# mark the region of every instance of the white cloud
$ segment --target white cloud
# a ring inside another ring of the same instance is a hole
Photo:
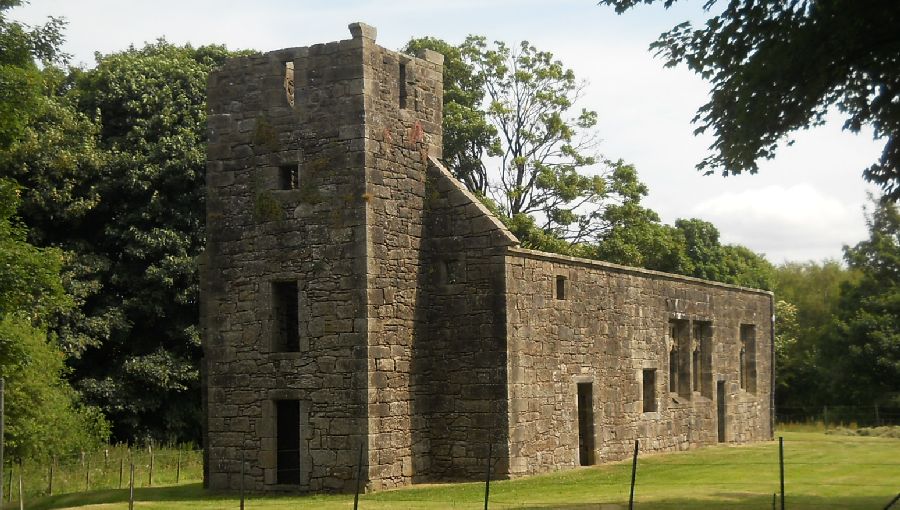
[[[721,230],[723,242],[742,244],[763,252],[773,261],[833,258],[838,256],[837,248],[843,243],[852,244],[866,236],[866,231],[860,220],[862,216],[861,208],[848,205],[808,184],[799,184],[788,187],[773,185],[736,192],[727,192],[697,203],[691,210],[692,215],[713,222]]]

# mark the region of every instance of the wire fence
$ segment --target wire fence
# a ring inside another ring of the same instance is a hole
[[[549,477],[507,481],[495,481],[497,460],[492,453],[485,463],[483,484],[447,485],[444,490],[380,492],[359,497],[366,484],[363,453],[353,468],[358,493],[334,498],[346,498],[345,505],[364,509],[369,502],[393,508],[428,507],[434,508],[537,509],[640,508],[641,504],[665,499],[675,508],[685,508],[705,499],[728,496],[748,508],[779,508],[786,499],[788,508],[900,508],[895,498],[900,492],[900,442],[896,439],[863,440],[841,436],[794,433],[781,445],[779,441],[741,447],[707,448],[663,455],[643,453],[640,443],[628,460],[554,474]],[[202,482],[202,451],[185,448],[129,448],[125,446],[111,446],[99,451],[9,465],[4,470],[5,508],[18,508],[17,500],[31,501],[44,496],[107,489],[145,488]],[[272,503],[271,497],[242,491],[217,500],[220,508],[268,508]],[[235,467],[240,478],[252,467],[248,460]],[[153,498],[152,491],[137,493],[137,498]],[[303,504],[301,499],[297,507],[314,508]],[[135,500],[133,489],[129,499]]]
[[[132,448],[122,445],[111,445],[102,450],[9,463],[4,467],[3,492],[6,502],[23,499],[27,501],[39,497],[106,489],[122,489],[130,487],[132,465],[134,470],[134,486],[140,488],[145,487],[175,485],[202,481],[202,450],[172,447],[160,449],[152,447]]]
[[[776,422],[781,423],[822,423],[826,428],[840,426],[851,426],[872,427],[896,425],[900,425],[900,407],[879,405],[864,406],[846,405],[822,405],[820,406],[796,406],[792,407],[776,406]]]

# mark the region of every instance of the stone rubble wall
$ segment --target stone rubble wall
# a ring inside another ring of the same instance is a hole
[[[426,428],[415,443],[425,452],[414,481],[474,480],[483,477],[490,441],[496,474],[506,473],[506,344],[503,255],[503,249],[518,242],[457,179],[436,160],[431,159],[426,186],[426,242],[422,305],[426,315],[426,330],[419,337],[415,352],[413,377],[417,389],[414,411]]]
[[[638,269],[510,247],[506,260],[510,477],[579,466],[577,398],[576,383],[593,383],[594,446],[593,457],[597,463],[625,458],[631,453],[635,439],[640,440],[642,452],[677,451],[718,442],[716,396],[709,399],[696,390],[687,398],[669,392],[669,345],[667,329],[670,318],[712,322],[712,363],[714,379],[726,381],[726,442],[737,443],[771,439],[771,343],[772,297],[770,293]],[[739,388],[740,324],[756,325],[757,385],[755,394]],[[643,412],[642,369],[656,369],[657,412]],[[558,300],[554,296],[557,274],[566,277],[566,299]]]

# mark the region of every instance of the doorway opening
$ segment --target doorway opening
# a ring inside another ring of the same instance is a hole
[[[594,423],[592,389],[592,383],[577,383],[577,399],[579,458],[580,465],[584,466],[594,464]]]
[[[277,484],[300,485],[300,404],[299,400],[276,400],[276,447],[277,453],[276,468]]]

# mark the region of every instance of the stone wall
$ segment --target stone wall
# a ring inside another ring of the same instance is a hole
[[[577,383],[593,385],[593,449],[589,463],[621,459],[631,452],[635,438],[641,441],[641,451],[673,451],[717,443],[717,395],[705,396],[702,386],[689,387],[685,395],[669,391],[669,323],[711,325],[712,352],[708,352],[712,366],[711,381],[725,383],[725,442],[744,442],[771,438],[771,345],[772,297],[770,293],[655,272],[509,247],[506,264],[509,394],[510,472],[512,476],[544,472],[579,465],[579,444]],[[740,389],[740,325],[756,325],[756,392]],[[644,412],[642,383],[644,369],[655,370],[656,411]],[[564,277],[564,299],[556,299],[557,277]]]
[[[421,304],[425,312],[426,328],[415,347],[414,378],[417,390],[414,412],[426,427],[416,441],[423,452],[415,481],[470,480],[483,476],[490,442],[497,474],[506,473],[507,424],[506,419],[506,337],[504,279],[504,248],[519,243],[507,229],[436,160],[431,160],[426,188],[426,221],[425,274]]]

